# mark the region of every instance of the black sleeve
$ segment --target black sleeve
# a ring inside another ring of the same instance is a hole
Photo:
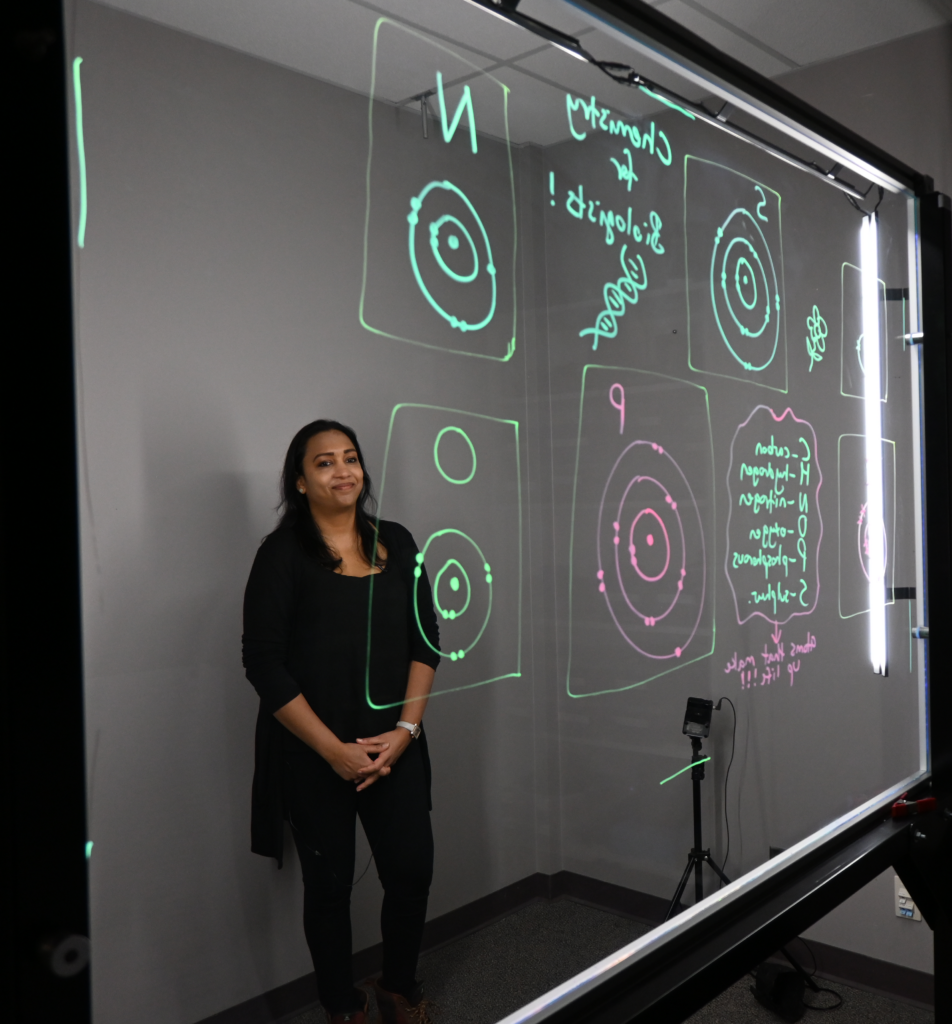
[[[384,532],[384,542],[390,539],[395,549],[393,553],[406,580],[409,594],[407,623],[410,655],[411,660],[420,662],[436,669],[440,661],[439,629],[433,602],[431,587],[423,561],[417,561],[418,548],[410,532],[395,523],[387,523],[389,529]],[[416,592],[415,605],[413,598],[414,588]]]
[[[258,550],[245,591],[242,645],[243,662],[247,677],[257,692],[265,709],[271,714],[301,694],[301,688],[286,668],[295,590],[293,559],[287,538],[271,535]]]

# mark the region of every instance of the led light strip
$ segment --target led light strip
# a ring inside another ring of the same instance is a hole
[[[866,462],[866,497],[867,513],[870,658],[874,673],[887,675],[885,603],[885,563],[883,509],[883,478],[881,400],[881,369],[877,217],[875,213],[863,218],[860,234],[862,289],[864,391]]]

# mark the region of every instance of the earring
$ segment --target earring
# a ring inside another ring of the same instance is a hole
[[[302,495],[306,493],[306,489],[304,488],[299,487],[298,489],[299,491]]]

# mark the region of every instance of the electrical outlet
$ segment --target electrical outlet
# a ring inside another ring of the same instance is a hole
[[[894,876],[895,908],[896,916],[915,921],[922,921],[921,913],[903,885],[898,875]]]

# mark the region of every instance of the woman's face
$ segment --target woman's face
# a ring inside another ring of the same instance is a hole
[[[298,489],[307,496],[312,509],[329,512],[339,511],[354,507],[363,487],[364,474],[352,442],[344,433],[334,430],[322,432],[312,436],[308,442],[303,461],[303,472],[297,483]]]

